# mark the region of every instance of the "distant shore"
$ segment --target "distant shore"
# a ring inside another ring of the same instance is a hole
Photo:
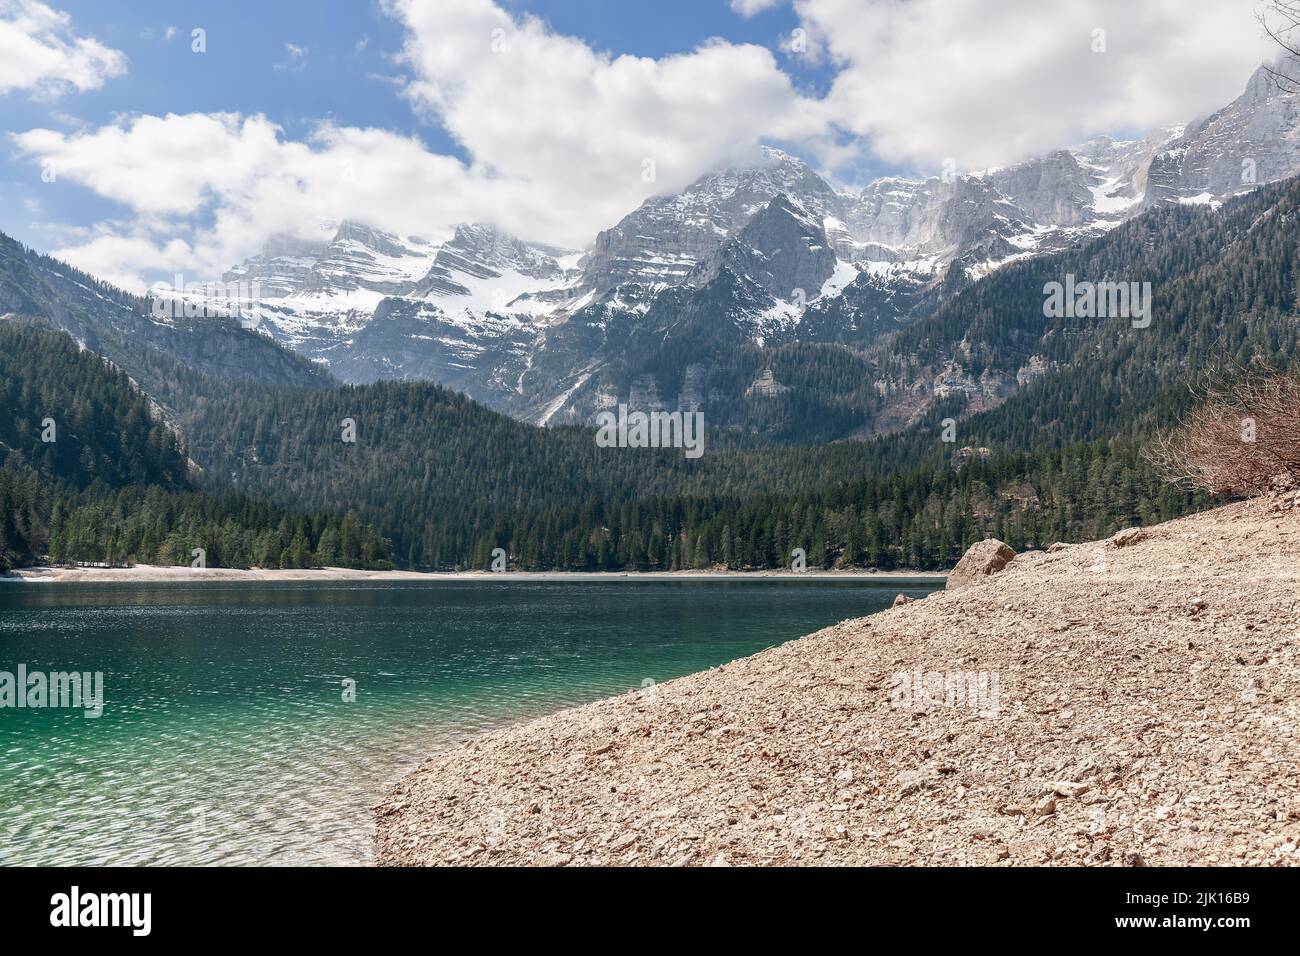
[[[764,579],[775,578],[805,580],[916,580],[928,582],[945,580],[945,573],[896,571],[701,571],[640,572],[501,572],[473,571],[451,572],[373,571],[343,568],[301,569],[245,569],[176,567],[138,565],[128,568],[72,567],[40,567],[20,569],[0,577],[0,583],[115,583],[288,582],[373,582],[524,581],[540,582],[551,581],[681,580],[686,581]]]

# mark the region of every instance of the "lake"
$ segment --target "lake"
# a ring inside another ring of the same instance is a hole
[[[393,783],[428,756],[489,729],[725,663],[842,620],[885,609],[900,592],[917,598],[943,585],[932,580],[636,580],[536,582],[106,584],[0,584],[0,673],[103,672],[103,714],[96,719],[80,709],[0,707],[0,864],[365,864],[371,859],[371,807]]]

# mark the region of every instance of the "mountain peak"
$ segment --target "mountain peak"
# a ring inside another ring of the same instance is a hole
[[[375,228],[356,220],[343,220],[339,225],[332,240],[332,245],[352,242],[379,253],[391,256],[400,256],[406,254],[407,250],[399,237],[394,234]]]
[[[1284,53],[1270,62],[1261,64],[1250,77],[1242,96],[1256,102],[1300,90],[1300,58],[1290,53]]]
[[[774,147],[763,146],[757,162],[720,167],[702,175],[679,194],[652,196],[616,225],[600,233],[582,264],[584,270],[583,287],[601,297],[629,283],[653,287],[681,284],[702,263],[707,263],[727,239],[734,236],[778,195],[785,195],[819,221],[828,216],[842,218],[845,201],[804,161]]]
[[[427,272],[412,291],[415,296],[469,296],[475,280],[494,280],[510,273],[553,283],[562,276],[563,271],[555,258],[564,251],[526,242],[488,223],[465,223],[456,227],[453,237],[441,246]]]
[[[783,193],[774,197],[733,237],[724,242],[708,265],[697,267],[692,280],[698,284],[706,284],[726,270],[757,284],[776,300],[805,302],[815,297],[835,270],[837,261],[820,218],[811,212],[798,200]]]

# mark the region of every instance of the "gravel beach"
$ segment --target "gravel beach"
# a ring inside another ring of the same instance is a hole
[[[1295,865],[1300,859],[1300,500],[1292,492],[1246,502],[1102,541],[1021,554],[993,574],[957,575],[949,590],[834,626],[722,667],[508,728],[437,755],[401,781],[375,810],[377,862],[382,865],[695,865],[868,864],[905,865]]]

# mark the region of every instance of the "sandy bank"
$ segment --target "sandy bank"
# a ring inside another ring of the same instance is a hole
[[[377,860],[382,864],[1219,864],[1289,865],[1300,862],[1300,507],[1290,497],[1248,502],[1148,529],[1134,541],[1107,541],[1018,556],[1005,570],[976,584],[842,624],[714,670],[505,729],[436,756],[399,783],[376,811]],[[902,697],[896,674],[921,672],[996,677],[996,702]]]
[[[945,575],[921,572],[878,572],[856,571],[807,572],[775,571],[733,572],[703,571],[667,572],[459,572],[369,571],[341,568],[294,570],[242,569],[171,567],[138,565],[130,568],[78,568],[44,567],[19,570],[9,575],[0,575],[0,582],[185,583],[222,581],[245,582],[417,581],[433,583],[447,581],[564,581],[581,580],[604,581],[631,580],[744,580],[760,578],[785,578],[803,580],[874,580],[933,582],[944,580]]]

